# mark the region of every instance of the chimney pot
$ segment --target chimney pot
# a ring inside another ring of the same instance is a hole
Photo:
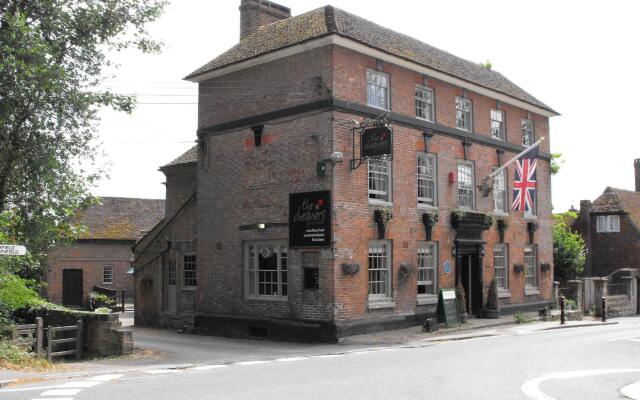
[[[263,26],[291,17],[291,10],[286,7],[267,0],[241,0],[240,11],[240,40],[242,40]]]

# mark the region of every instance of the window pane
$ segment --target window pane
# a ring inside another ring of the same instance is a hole
[[[537,287],[537,267],[535,251],[534,247],[526,247],[524,252],[525,268],[525,286],[532,287]]]
[[[532,121],[528,119],[523,119],[521,122],[522,133],[523,137],[522,138],[522,142],[523,146],[529,146],[533,144],[534,142],[534,138],[533,121]]]
[[[197,286],[196,271],[197,266],[196,261],[196,255],[186,255],[183,259],[183,280],[184,286],[188,286],[190,287]]]
[[[369,199],[376,199],[384,201],[390,201],[390,192],[389,190],[391,185],[390,162],[388,161],[369,161],[368,166],[369,171],[368,173]]]
[[[494,175],[493,184],[494,208],[496,211],[507,212],[507,202],[506,179],[506,171],[502,170],[499,174]]]
[[[473,165],[469,163],[458,163],[458,202],[460,208],[473,208],[474,180]]]
[[[430,154],[419,153],[418,156],[417,172],[418,194],[418,203],[435,206],[436,204],[436,160],[434,155]]]
[[[504,115],[503,111],[491,109],[491,133],[493,137],[497,139],[504,140],[505,138]]]
[[[415,101],[416,109],[416,116],[419,118],[431,121],[433,121],[433,92],[431,89],[422,87],[416,87]]]
[[[384,109],[388,109],[387,99],[388,95],[388,79],[385,74],[368,70],[367,73],[367,99],[368,105]]]
[[[497,245],[494,249],[494,261],[495,277],[497,284],[498,288],[504,289],[508,288],[508,262],[507,249],[506,245]]]
[[[387,249],[387,245],[384,243],[372,243],[369,245],[368,260],[369,295],[376,297],[389,297],[389,267]]]
[[[455,101],[456,107],[456,127],[460,129],[471,131],[472,129],[471,120],[472,122],[472,112],[471,101],[457,96]]]
[[[418,250],[418,271],[417,294],[422,295],[426,294],[435,295],[437,292],[437,243],[424,243],[423,241]]]

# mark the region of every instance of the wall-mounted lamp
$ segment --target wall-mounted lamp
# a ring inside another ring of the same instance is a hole
[[[321,178],[325,177],[326,171],[326,163],[330,162],[335,163],[343,162],[344,156],[342,152],[335,151],[331,154],[330,158],[323,159],[318,161],[316,170],[317,174],[317,177]]]
[[[264,231],[266,228],[266,224],[264,223],[260,223],[256,224],[256,227],[258,231]]]

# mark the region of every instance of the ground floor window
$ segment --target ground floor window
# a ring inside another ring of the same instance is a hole
[[[508,248],[506,244],[499,244],[494,247],[493,253],[494,257],[494,274],[498,288],[504,290],[508,289]]]
[[[197,270],[196,255],[185,255],[183,259],[183,281],[184,287],[196,287],[197,285],[196,272]]]
[[[375,241],[369,243],[368,250],[368,265],[369,295],[369,300],[386,299],[391,298],[391,243],[387,241]]]
[[[537,264],[536,255],[536,250],[535,246],[526,246],[524,251],[525,273],[525,287],[538,288]]]
[[[110,265],[104,265],[103,268],[103,276],[102,283],[105,284],[112,284],[113,282],[113,265],[108,264]]]
[[[422,242],[418,248],[418,272],[417,293],[418,297],[422,297],[435,296],[437,293],[437,242]]]
[[[250,242],[245,244],[245,262],[246,292],[248,297],[273,298],[286,298],[287,294],[287,248],[285,243],[270,241],[268,242]]]

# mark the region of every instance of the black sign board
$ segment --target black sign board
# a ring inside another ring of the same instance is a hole
[[[292,193],[289,197],[289,248],[304,247],[329,247],[331,243],[331,191],[318,191],[316,192]]]
[[[361,136],[361,158],[363,159],[379,157],[392,154],[392,130],[386,126],[377,126],[365,129]]]
[[[444,322],[448,328],[450,326],[453,324],[461,325],[457,299],[456,296],[456,289],[441,289],[439,293],[438,304],[438,310],[439,322]]]

